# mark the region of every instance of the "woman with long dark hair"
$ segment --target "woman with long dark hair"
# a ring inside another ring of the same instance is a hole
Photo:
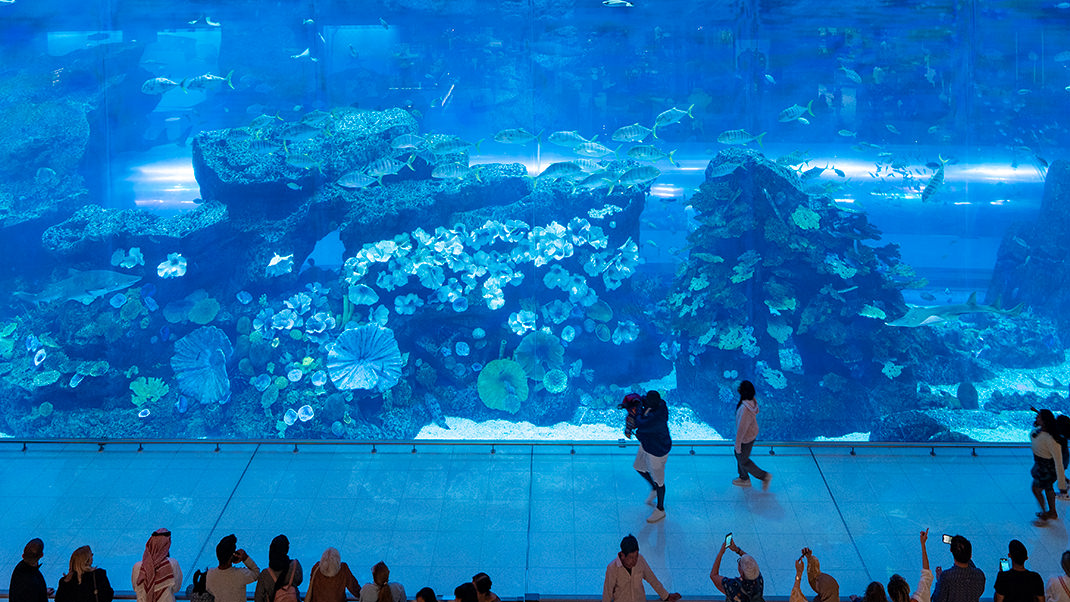
[[[767,490],[771,480],[772,474],[759,468],[750,457],[751,451],[758,434],[757,414],[759,410],[755,395],[755,387],[750,381],[745,380],[740,383],[738,390],[740,397],[736,410],[736,427],[734,451],[737,462],[738,477],[732,481],[734,485],[742,487],[751,487],[750,474],[762,481],[763,490]]]
[[[1066,490],[1067,486],[1062,454],[1062,441],[1054,414],[1048,409],[1042,409],[1037,412],[1031,437],[1031,445],[1034,456],[1034,463],[1030,473],[1033,478],[1032,490],[1041,510],[1036,514],[1038,526],[1049,520],[1058,518],[1055,502],[1056,500],[1053,486],[1057,481],[1060,491]]]

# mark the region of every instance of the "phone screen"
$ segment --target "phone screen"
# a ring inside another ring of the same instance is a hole
[[[1003,571],[1009,571],[1010,569],[1010,564],[1008,559],[1006,558],[1001,558],[1000,561],[1000,570]]]
[[[950,544],[952,540],[952,536],[945,534],[942,536],[942,540],[944,544]]]
[[[732,545],[733,537],[731,532],[726,535],[725,540],[725,544],[726,546],[730,546]]]

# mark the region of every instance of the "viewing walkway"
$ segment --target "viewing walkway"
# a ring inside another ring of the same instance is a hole
[[[803,546],[812,547],[824,570],[840,580],[842,597],[863,593],[866,584],[900,572],[914,587],[920,567],[919,530],[930,528],[929,554],[933,567],[952,564],[940,534],[963,534],[973,541],[975,563],[986,572],[988,596],[1009,539],[1020,538],[1030,551],[1027,566],[1047,578],[1058,571],[1060,554],[1069,547],[1065,520],[1070,519],[1070,508],[1060,507],[1061,519],[1041,528],[1030,524],[1037,509],[1029,489],[1031,454],[1027,447],[951,448],[886,448],[815,446],[755,447],[755,461],[775,475],[769,492],[732,486],[736,468],[729,444],[690,447],[677,441],[667,465],[666,520],[648,525],[647,484],[631,469],[635,446],[494,444],[415,444],[393,445],[308,445],[238,444],[144,444],[109,443],[99,452],[96,444],[30,443],[0,443],[0,587],[5,590],[26,540],[40,536],[46,543],[42,569],[50,586],[55,587],[75,547],[89,543],[116,590],[130,590],[130,568],[140,558],[149,533],[161,526],[173,531],[172,555],[180,562],[188,585],[195,568],[213,567],[215,542],[231,532],[263,569],[270,540],[281,532],[290,537],[291,553],[309,570],[327,545],[336,547],[362,584],[370,580],[370,566],[383,559],[410,596],[427,585],[449,600],[454,587],[480,570],[489,573],[500,596],[600,596],[605,569],[625,534],[636,534],[643,554],[667,588],[691,598],[721,598],[707,576],[723,536],[730,530],[740,547],[757,558],[769,597],[787,596],[793,583],[793,563]],[[721,573],[735,574],[734,555],[729,555]]]

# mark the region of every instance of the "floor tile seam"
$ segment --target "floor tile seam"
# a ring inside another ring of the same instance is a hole
[[[842,525],[861,564],[862,568],[868,579],[872,580],[869,569],[851,529],[846,520],[840,507],[839,503],[828,482],[822,469],[821,464],[813,450],[813,448],[809,448],[811,456],[824,484],[830,499],[833,503],[839,517]]]
[[[233,500],[244,478],[260,449],[260,443],[250,453],[247,463],[242,472],[235,481],[234,485],[228,497],[216,516],[212,526],[207,532],[195,559],[193,566],[197,567],[212,537],[220,523],[230,504]]]

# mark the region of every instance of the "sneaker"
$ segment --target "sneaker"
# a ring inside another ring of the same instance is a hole
[[[647,519],[647,523],[655,523],[660,521],[664,519],[666,515],[665,510],[660,510],[655,508],[651,515]]]
[[[751,487],[751,481],[748,479],[743,479],[737,478],[732,481],[733,485],[746,488],[747,487]]]
[[[1070,501],[1070,493],[1065,493],[1061,492],[1056,494],[1056,499],[1062,501]]]
[[[652,490],[646,499],[646,504],[652,507],[656,507],[656,502],[657,492],[656,490]]]
[[[767,472],[765,477],[762,480],[762,491],[768,491],[772,477],[771,473]]]

